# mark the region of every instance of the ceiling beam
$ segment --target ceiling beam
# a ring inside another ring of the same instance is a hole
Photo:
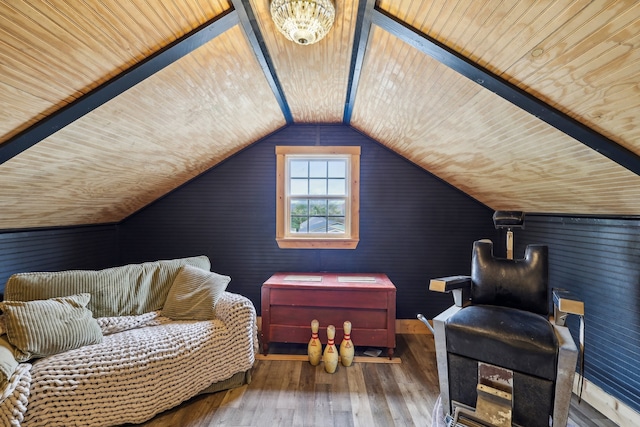
[[[533,115],[638,175],[640,175],[640,156],[629,150],[516,86],[478,65],[432,38],[383,11],[376,8],[372,13],[372,23],[399,38],[408,44],[508,101]]]
[[[274,66],[267,49],[249,0],[232,0],[233,5],[238,14],[240,23],[247,37],[266,78],[268,83],[272,90],[281,109],[287,124],[293,124],[293,117],[289,106],[280,83],[277,77]]]
[[[229,10],[211,20],[175,41],[169,45],[118,75],[82,96],[21,132],[0,145],[0,164],[2,164],[100,106],[169,65],[195,50],[239,23],[238,14],[235,10]]]
[[[357,89],[362,69],[366,47],[368,42],[372,19],[372,14],[375,4],[375,0],[361,0],[359,3],[355,31],[349,76],[346,101],[343,116],[343,123],[350,124],[351,118],[353,111]]]

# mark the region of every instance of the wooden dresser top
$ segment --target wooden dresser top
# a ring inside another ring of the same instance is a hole
[[[381,289],[395,290],[395,286],[385,273],[337,273],[315,272],[278,272],[271,276],[264,284],[264,286],[273,287],[288,287],[293,286],[297,287],[326,288],[372,289],[383,290]]]

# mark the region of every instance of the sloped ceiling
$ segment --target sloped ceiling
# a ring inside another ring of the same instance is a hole
[[[640,216],[640,3],[633,1],[550,0],[544,1],[402,0],[375,1],[337,0],[337,20],[327,38],[312,46],[297,46],[278,33],[270,19],[267,0],[53,1],[0,2],[0,230],[118,222],[255,141],[291,123],[347,123],[493,209],[515,209],[530,212],[631,216]]]

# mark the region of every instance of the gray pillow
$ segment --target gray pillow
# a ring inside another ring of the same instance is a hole
[[[188,265],[181,267],[170,289],[161,314],[175,320],[209,320],[215,318],[215,305],[222,295],[231,279],[230,277],[211,272]]]
[[[90,311],[86,307],[90,299],[90,294],[83,293],[75,295],[26,302],[18,301],[8,301],[0,302],[0,308],[4,313],[8,340],[15,348],[14,353],[17,361],[22,362],[38,357],[42,357],[59,353],[87,345],[101,343],[103,338],[100,327]]]

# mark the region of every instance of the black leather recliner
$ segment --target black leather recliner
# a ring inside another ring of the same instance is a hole
[[[484,425],[509,425],[541,427],[561,427],[566,425],[578,352],[569,331],[564,325],[565,312],[560,325],[550,320],[550,296],[548,278],[548,247],[541,245],[528,245],[524,258],[515,260],[494,257],[492,241],[487,240],[474,241],[471,276],[457,276],[431,280],[430,290],[455,293],[455,305],[433,319],[443,415],[452,418],[467,417]],[[491,412],[502,414],[501,418],[493,416]]]

